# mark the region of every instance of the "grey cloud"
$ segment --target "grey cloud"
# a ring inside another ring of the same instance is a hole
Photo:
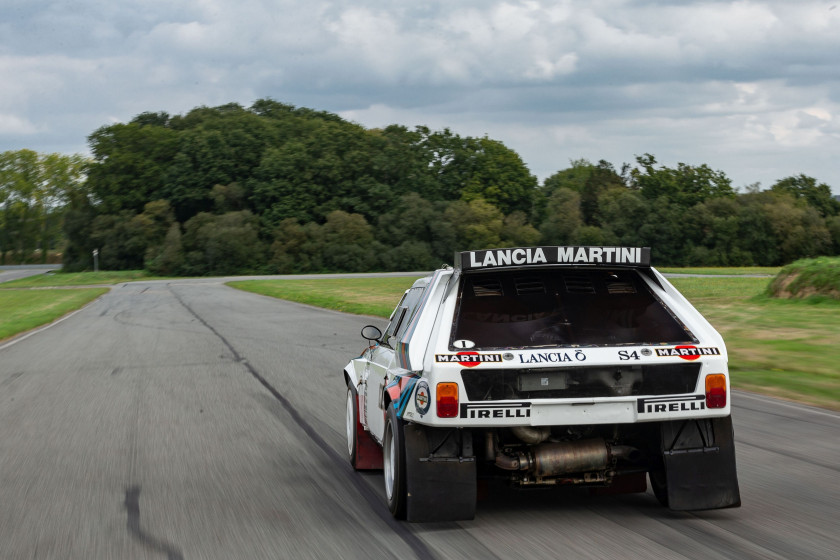
[[[197,2],[162,0],[4,0],[0,22],[0,150],[45,146],[58,151],[77,150],[94,128],[147,111],[185,112],[196,106],[236,102],[246,105],[261,97],[347,114],[366,126],[382,126],[385,115],[407,125],[448,126],[465,134],[490,134],[516,148],[541,177],[579,157],[614,159],[617,164],[645,151],[679,159],[708,157],[734,166],[723,169],[734,176],[736,169],[767,169],[767,154],[773,154],[770,170],[801,164],[840,190],[840,175],[813,151],[837,151],[840,98],[840,13],[824,2],[752,1],[711,2],[595,0],[591,2],[551,1],[470,1],[314,0],[204,0]],[[708,145],[726,146],[726,156],[717,155]]]

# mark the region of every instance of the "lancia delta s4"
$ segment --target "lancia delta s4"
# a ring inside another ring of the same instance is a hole
[[[658,501],[673,510],[698,510],[740,506],[735,460],[727,354],[722,337],[670,283],[650,265],[649,247],[541,247],[497,249],[456,253],[455,263],[415,282],[398,303],[384,330],[370,325],[361,330],[369,346],[345,367],[347,454],[355,469],[383,469],[387,504],[394,517],[420,522],[471,519],[475,516],[477,479],[497,478],[524,489],[570,485],[594,487],[605,493],[646,492],[648,481]]]

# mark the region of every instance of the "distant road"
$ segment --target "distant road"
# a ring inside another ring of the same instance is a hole
[[[0,266],[0,283],[42,274],[51,270],[61,270],[62,264],[52,264],[50,265],[6,265]]]
[[[707,274],[685,273],[661,273],[668,278],[773,278],[775,275],[765,274]]]
[[[79,312],[45,330],[0,348],[0,558],[171,559],[217,558],[474,559],[789,559],[835,560],[839,549],[840,479],[840,414],[740,392],[733,393],[737,457],[743,508],[680,514],[660,507],[651,493],[594,498],[581,491],[519,492],[492,485],[479,502],[475,521],[425,525],[397,523],[387,514],[380,472],[355,473],[346,461],[343,365],[366,345],[358,333],[369,321],[383,327],[384,320],[337,313],[235,290],[215,279],[123,283]]]

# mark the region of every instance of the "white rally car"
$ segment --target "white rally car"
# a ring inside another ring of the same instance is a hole
[[[471,519],[475,514],[477,477],[502,477],[518,487],[599,486],[606,492],[644,492],[647,476],[659,502],[678,511],[740,506],[730,408],[730,388],[726,350],[721,336],[662,275],[650,266],[650,248],[553,246],[472,251],[455,254],[455,266],[443,268],[415,282],[398,303],[384,332],[371,325],[361,330],[370,347],[345,367],[348,454],[355,469],[384,469],[385,491],[391,514],[414,522]]]

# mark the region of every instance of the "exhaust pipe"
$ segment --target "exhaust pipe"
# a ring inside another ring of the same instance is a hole
[[[641,454],[636,448],[621,445],[609,446],[604,439],[597,438],[570,442],[558,442],[544,443],[531,448],[531,452],[521,452],[511,456],[495,452],[495,466],[505,470],[532,470],[537,477],[552,477],[574,473],[589,472],[603,470],[609,466],[614,458],[619,458],[634,462],[640,460]]]
[[[573,442],[551,443],[543,444],[535,448],[533,453],[534,459],[535,474],[540,477],[548,477],[571,473],[595,471],[605,469],[609,462],[609,452],[606,442],[602,439],[590,439]]]

